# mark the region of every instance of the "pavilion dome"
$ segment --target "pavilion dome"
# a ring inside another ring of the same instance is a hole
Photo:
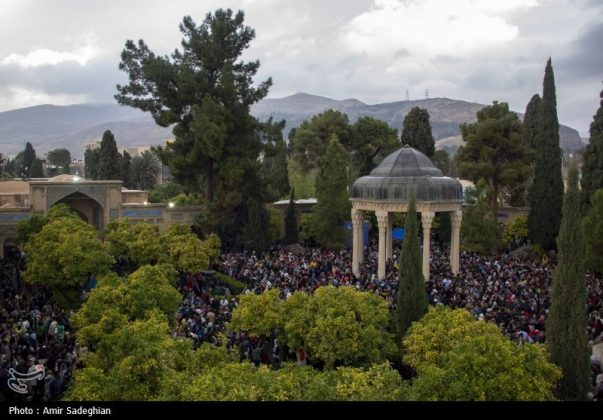
[[[463,200],[462,187],[458,180],[443,175],[442,171],[438,169],[428,157],[421,152],[409,146],[405,146],[386,157],[369,175],[357,179],[352,186],[352,199],[376,201],[396,201],[401,202],[410,201],[413,191],[418,202],[457,202]]]
[[[75,175],[66,174],[62,174],[56,176],[49,179],[48,178],[48,182],[77,182],[86,181],[83,177]]]

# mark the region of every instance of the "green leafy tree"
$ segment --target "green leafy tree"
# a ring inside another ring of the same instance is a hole
[[[412,196],[409,206],[405,221],[405,236],[400,257],[399,280],[397,304],[396,317],[396,335],[398,340],[401,340],[411,323],[420,319],[427,311],[428,302],[425,287],[425,281],[422,271],[422,259],[419,244],[416,211],[416,199]]]
[[[588,210],[593,194],[599,189],[603,189],[603,91],[600,92],[600,106],[596,113],[590,126],[590,140],[584,152],[583,158],[584,162],[582,168],[581,186],[582,194],[581,198],[584,210]]]
[[[69,174],[70,172],[71,155],[68,149],[61,148],[59,149],[55,149],[48,152],[47,157],[48,162],[52,165],[54,165],[60,168],[60,173],[65,174]]]
[[[603,248],[603,188],[596,191],[592,197],[591,206],[583,221],[583,227],[585,247],[585,261],[588,268],[600,273],[603,273]]]
[[[203,23],[197,26],[190,16],[184,17],[180,27],[183,37],[181,50],[175,50],[170,57],[157,55],[141,40],[136,44],[132,41],[127,41],[121,57],[120,69],[128,73],[130,84],[118,87],[117,102],[150,112],[157,124],[164,127],[172,126],[176,140],[157,150],[163,163],[167,164],[175,181],[184,185],[189,193],[202,190],[205,198],[205,208],[197,222],[204,233],[215,232],[228,241],[239,236],[248,215],[246,206],[250,198],[256,197],[261,189],[258,158],[263,146],[257,133],[258,121],[249,112],[250,106],[266,96],[271,83],[271,78],[253,87],[253,79],[259,68],[259,61],[248,62],[238,61],[255,36],[253,29],[243,25],[245,14],[241,11],[235,14],[230,10],[219,9],[207,15]]]
[[[233,313],[231,327],[236,331],[245,331],[264,337],[270,336],[273,332],[278,331],[289,348],[296,349],[302,345],[312,359],[323,361],[328,369],[337,365],[356,366],[364,366],[385,361],[388,356],[394,352],[394,346],[391,335],[386,331],[388,320],[388,305],[386,301],[372,294],[347,287],[320,287],[312,296],[298,291],[285,301],[281,301],[278,296],[278,290],[273,289],[260,295],[247,294],[242,296],[240,304]]]
[[[192,233],[189,226],[172,225],[162,236],[163,241],[167,247],[167,252],[161,255],[159,260],[173,265],[177,270],[192,273],[198,272],[207,269],[210,264],[210,255],[214,255],[216,251],[211,249],[208,253],[208,246],[212,246],[200,240],[196,235]],[[217,252],[219,253],[219,244]]]
[[[100,180],[100,158],[101,152],[99,148],[93,149],[87,148],[84,155],[85,169],[85,178],[92,180]]]
[[[290,196],[289,204],[287,210],[285,220],[285,231],[284,244],[290,244],[297,243],[299,239],[299,230],[297,222],[297,217],[295,205],[295,194],[293,189],[291,189]]]
[[[252,250],[259,254],[265,251],[268,245],[270,234],[269,228],[270,222],[270,213],[263,202],[261,202],[256,199],[249,199],[247,206],[247,219],[240,236],[240,243],[245,249]]]
[[[113,134],[110,130],[106,130],[103,134],[100,145],[99,161],[98,166],[98,173],[99,179],[106,180],[118,180],[121,178],[120,155],[117,149],[117,145]]]
[[[464,123],[460,127],[464,143],[457,152],[461,177],[468,179],[477,184],[482,178],[487,182],[491,192],[490,197],[490,209],[493,217],[496,221],[499,198],[503,188],[510,188],[519,184],[530,174],[531,170],[528,153],[522,141],[522,125],[517,115],[509,110],[507,103],[499,103],[494,101],[492,105],[485,107],[477,113],[477,123]]]
[[[352,132],[351,141],[352,165],[351,168],[351,180],[355,179],[360,176],[368,175],[385,157],[397,149],[401,147],[396,130],[391,128],[388,124],[383,121],[370,117],[360,117],[351,128]]]
[[[333,136],[338,140],[346,151],[350,151],[352,139],[352,129],[349,123],[348,116],[338,111],[329,109],[320,114],[313,116],[309,121],[305,121],[295,130],[293,140],[293,157],[299,164],[304,174],[320,168],[320,163],[325,155]]]
[[[161,162],[154,152],[148,150],[131,159],[130,170],[130,181],[138,190],[147,190],[152,188],[157,184],[158,178],[161,173]]]
[[[320,172],[317,179],[317,203],[314,210],[314,214],[316,226],[316,239],[322,246],[332,249],[337,249],[343,247],[345,232],[343,226],[344,221],[348,220],[350,208],[347,176],[346,169],[348,165],[348,155],[336,137],[332,137],[321,161]]]
[[[265,366],[255,367],[248,363],[230,363],[219,364],[203,371],[201,375],[193,377],[191,386],[183,388],[183,393],[176,398],[188,401],[205,401],[209,400],[228,401],[397,401],[404,400],[408,394],[408,388],[402,381],[396,371],[386,364],[376,365],[366,369],[343,367],[336,370],[323,372],[286,363],[278,370],[271,370]]]
[[[515,240],[523,240],[527,239],[529,234],[528,223],[527,215],[521,215],[516,218],[504,228],[502,239],[505,244],[508,244]]]
[[[304,172],[300,164],[293,158],[288,161],[289,177],[289,181],[291,186],[296,192],[298,198],[307,199],[312,198],[316,198],[316,186],[315,186],[318,170],[314,169],[308,172]]]
[[[272,206],[267,206],[270,213],[269,232],[269,241],[274,242],[280,240],[283,236],[283,231],[285,223],[283,216],[280,210],[277,209]]]
[[[44,226],[40,232],[31,236],[25,247],[25,251],[28,255],[24,277],[28,283],[62,287],[82,286],[86,280],[88,272],[92,272],[100,275],[108,272],[114,260],[104,249],[98,238],[98,232],[90,225],[76,217],[59,217]]]
[[[271,118],[266,122],[260,124],[260,137],[264,147],[262,163],[260,171],[260,175],[265,189],[265,202],[273,202],[278,200],[285,196],[290,189],[289,183],[288,166],[287,147],[283,138],[283,130],[285,126],[285,119],[275,124]]]
[[[118,401],[146,401],[155,399],[164,392],[164,387],[171,385],[171,379],[185,364],[186,357],[190,355],[190,342],[186,340],[173,340],[169,334],[171,329],[165,317],[158,313],[152,313],[150,316],[127,323],[121,327],[103,335],[95,353],[88,353],[85,357],[85,368],[76,370],[74,383],[65,397],[69,400]]]
[[[433,307],[419,322],[412,325],[407,334],[403,343],[405,351],[403,360],[417,370],[417,378],[413,380],[411,391],[411,399],[448,401],[453,400],[493,401],[538,400],[554,400],[553,391],[555,383],[560,378],[560,370],[547,360],[548,355],[544,347],[537,345],[518,346],[502,335],[494,323],[476,320],[470,313],[463,309],[453,310],[444,306]]]
[[[429,112],[425,109],[418,107],[413,107],[404,118],[403,127],[401,135],[401,144],[406,144],[420,151],[430,158],[433,158],[435,151],[435,141],[432,132],[430,121]]]
[[[555,240],[558,234],[561,221],[562,202],[564,190],[561,171],[561,150],[559,144],[559,125],[558,121],[554,75],[550,57],[547,62],[543,84],[543,92],[541,104],[541,111],[536,140],[537,152],[535,158],[534,181],[529,194],[530,211],[528,217],[528,222],[530,233],[530,238],[534,244],[538,244],[547,250],[555,248]]]
[[[557,241],[558,256],[558,264],[553,276],[551,303],[550,311],[546,324],[547,340],[551,353],[551,360],[563,369],[563,375],[557,390],[558,398],[565,400],[586,400],[589,389],[589,350],[587,344],[587,313],[586,302],[587,298],[584,263],[584,245],[580,219],[580,209],[578,185],[578,169],[574,166],[569,172],[568,190],[564,199],[563,217]]]
[[[488,203],[491,201],[488,197],[489,193],[489,188],[485,181],[481,180],[473,191],[469,190],[467,193],[470,204],[463,211],[463,219],[461,225],[461,244],[464,249],[470,250],[482,254],[491,255],[499,248],[498,229],[496,220],[488,207]]]
[[[239,305],[233,312],[230,327],[237,331],[246,331],[261,337],[270,337],[276,329],[283,324],[284,305],[280,299],[278,289],[273,289],[260,294],[245,294],[240,297]]]

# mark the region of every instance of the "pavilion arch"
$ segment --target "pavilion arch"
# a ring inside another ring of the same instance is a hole
[[[451,246],[450,259],[452,272],[456,275],[459,271],[459,248],[463,198],[462,187],[459,181],[453,178],[445,177],[427,156],[415,149],[406,145],[385,158],[369,175],[357,179],[352,186],[352,207],[351,214],[353,226],[353,255],[352,271],[359,276],[359,268],[364,256],[363,243],[363,211],[374,211],[378,222],[379,242],[378,277],[384,279],[387,258],[392,257],[392,213],[406,213],[412,196],[416,196],[416,211],[421,214],[423,233],[423,258],[422,267],[425,281],[429,281],[430,271],[430,245],[431,227],[436,212],[447,212],[451,214]]]
[[[78,190],[67,194],[55,201],[51,206],[56,204],[63,203],[65,204],[81,218],[88,223],[92,224],[97,230],[101,231],[104,226],[104,209],[101,203],[88,195]]]

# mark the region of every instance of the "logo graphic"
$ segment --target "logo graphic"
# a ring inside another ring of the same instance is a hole
[[[24,374],[17,372],[12,367],[9,371],[10,378],[7,383],[9,388],[15,392],[22,394],[27,394],[27,382],[43,379],[45,374],[45,370],[43,365],[36,365],[36,371],[30,373]]]

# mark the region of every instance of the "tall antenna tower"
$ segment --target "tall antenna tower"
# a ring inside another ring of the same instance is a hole
[[[427,88],[425,91],[425,99],[429,99],[429,91]]]
[[[409,91],[410,90],[406,89],[406,101],[409,101]]]

